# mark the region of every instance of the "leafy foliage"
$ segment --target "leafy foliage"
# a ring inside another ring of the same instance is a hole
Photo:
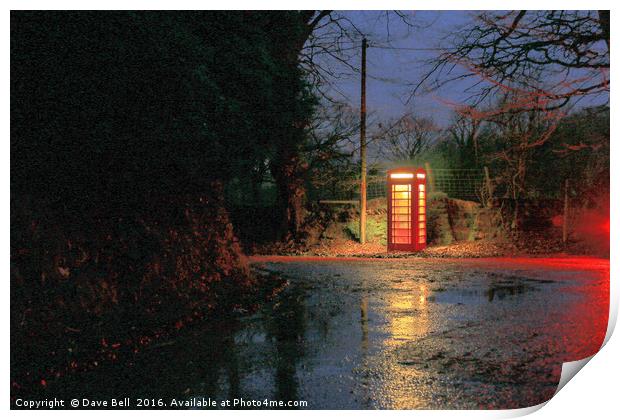
[[[298,24],[294,13],[142,12],[21,12],[12,14],[11,54],[13,62],[11,80],[13,191],[55,198],[66,204],[92,205],[144,201],[155,192],[172,193],[205,190],[212,180],[226,180],[246,173],[256,164],[277,153],[278,145],[291,139],[297,121],[302,121],[311,110],[305,84],[298,69],[290,66],[284,53],[287,40]],[[278,22],[287,29],[274,30]]]
[[[305,28],[302,12],[26,12],[11,13],[11,266],[12,377],[23,385],[73,358],[76,344],[95,353],[113,339],[135,345],[134,335],[164,329],[166,325],[221,309],[231,311],[255,287],[229,219],[223,192],[226,185],[249,174],[266,160],[279,161],[283,151],[301,149],[314,101],[297,63],[296,50]]]

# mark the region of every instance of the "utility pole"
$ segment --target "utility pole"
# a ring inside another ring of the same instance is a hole
[[[366,57],[367,41],[365,37],[362,41],[362,53],[361,76],[361,104],[360,127],[360,148],[361,170],[360,203],[360,243],[363,244],[366,242],[366,219],[367,197],[367,185],[366,174],[367,170],[366,153]]]

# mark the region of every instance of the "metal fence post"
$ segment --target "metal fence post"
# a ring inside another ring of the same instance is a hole
[[[431,193],[435,193],[435,185],[433,173],[431,169],[429,162],[425,162],[425,169],[429,187]]]
[[[489,170],[487,166],[484,166],[485,182],[487,192],[487,196],[486,203],[484,203],[488,209],[489,208],[492,207],[493,192],[493,188],[490,177]]]
[[[569,199],[568,195],[569,185],[569,179],[566,178],[564,188],[564,203],[563,226],[563,234],[562,238],[563,240],[563,244],[566,245],[568,237],[568,225],[569,203]]]

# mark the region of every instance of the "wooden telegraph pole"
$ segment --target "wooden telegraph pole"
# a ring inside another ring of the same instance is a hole
[[[361,75],[361,104],[360,127],[360,148],[361,170],[360,203],[360,243],[363,244],[366,242],[366,219],[367,197],[367,185],[366,174],[367,170],[366,153],[366,57],[367,41],[364,37],[362,41],[362,52]]]

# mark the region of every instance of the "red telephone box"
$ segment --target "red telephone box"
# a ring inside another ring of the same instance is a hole
[[[407,168],[397,168],[387,172],[387,184],[388,188],[387,195],[388,225],[388,251],[398,250],[407,251],[417,251],[426,247],[426,173],[423,169]]]

